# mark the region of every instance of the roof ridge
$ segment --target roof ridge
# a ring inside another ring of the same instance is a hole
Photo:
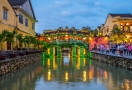
[[[28,0],[8,0],[12,7],[13,6],[19,6],[26,2]]]
[[[132,17],[132,14],[130,13],[124,13],[120,14],[120,13],[115,14],[113,13],[109,13],[109,15],[111,15],[113,17],[117,16],[124,17]]]
[[[131,14],[132,15],[131,13],[108,13],[111,14]]]

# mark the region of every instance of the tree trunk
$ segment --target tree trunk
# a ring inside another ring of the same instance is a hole
[[[28,45],[28,53],[29,51],[29,43]]]
[[[2,52],[2,43],[0,43],[1,47],[0,45],[1,49],[1,54]]]
[[[11,42],[12,44],[12,49],[14,55],[14,51],[13,48],[14,44],[15,43]]]

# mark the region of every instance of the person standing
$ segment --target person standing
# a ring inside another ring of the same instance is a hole
[[[104,45],[102,44],[101,43],[100,48],[102,53],[104,53]]]
[[[130,57],[131,53],[131,45],[132,44],[128,45],[128,54]]]
[[[108,43],[106,46],[106,54],[109,54],[110,50],[110,45]]]

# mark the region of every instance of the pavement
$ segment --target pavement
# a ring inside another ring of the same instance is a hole
[[[107,52],[102,53],[101,51],[91,51],[94,52],[102,54],[105,54],[107,55],[120,57],[127,58],[131,58],[132,60],[132,56],[126,55],[121,56],[120,54],[120,56],[116,53],[114,54],[111,52],[108,53],[110,54],[106,54],[106,53]]]

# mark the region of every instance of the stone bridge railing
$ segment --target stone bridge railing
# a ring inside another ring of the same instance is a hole
[[[33,54],[27,55],[20,57],[9,59],[5,59],[7,60],[0,61],[0,75],[2,75],[10,72],[21,68],[33,63],[41,60],[41,53],[37,53]]]
[[[91,52],[91,55],[88,56],[92,58],[95,60],[109,64],[117,66],[128,69],[132,70],[132,58],[128,58],[117,56],[108,55],[94,52]]]

